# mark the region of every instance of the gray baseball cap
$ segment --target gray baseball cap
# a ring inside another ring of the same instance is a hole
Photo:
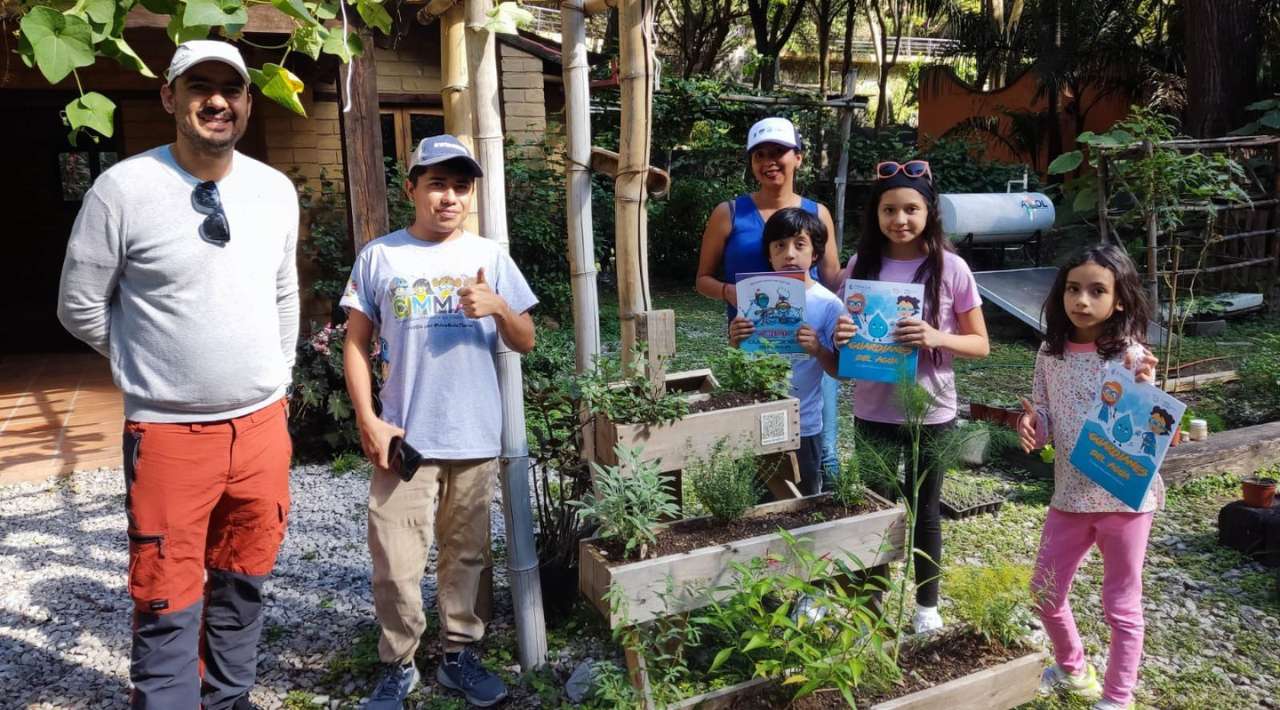
[[[418,145],[411,159],[409,168],[411,173],[417,167],[427,167],[449,161],[456,160],[465,165],[472,177],[478,178],[483,177],[483,171],[468,149],[454,136],[446,134],[424,138]]]

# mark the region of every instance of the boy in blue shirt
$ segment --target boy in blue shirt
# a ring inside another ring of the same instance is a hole
[[[836,376],[837,362],[832,340],[837,320],[845,311],[840,299],[811,277],[810,268],[822,257],[828,237],[827,230],[818,217],[800,208],[785,208],[778,211],[766,222],[763,235],[764,254],[775,272],[794,271],[803,273],[806,286],[804,320],[796,335],[796,339],[808,356],[793,362],[790,394],[800,400],[801,445],[797,453],[801,475],[800,490],[805,496],[820,493],[822,486],[821,456],[822,452],[822,373]],[[737,347],[754,333],[754,326],[750,320],[740,315],[730,323],[729,334],[731,344]]]

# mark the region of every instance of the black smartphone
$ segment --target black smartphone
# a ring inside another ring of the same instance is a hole
[[[422,455],[400,436],[395,436],[390,443],[390,452],[389,459],[390,469],[396,472],[402,480],[408,482],[413,478],[422,462]]]

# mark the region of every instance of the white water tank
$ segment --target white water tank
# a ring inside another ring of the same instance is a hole
[[[941,194],[938,199],[942,229],[947,236],[956,241],[961,241],[971,235],[975,244],[1024,241],[1031,238],[1037,232],[1046,233],[1055,223],[1055,209],[1052,200],[1042,193],[1012,193]]]

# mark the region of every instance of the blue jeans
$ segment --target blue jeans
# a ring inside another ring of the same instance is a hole
[[[821,466],[823,473],[824,489],[831,488],[835,478],[839,472],[839,460],[837,452],[838,428],[838,402],[840,386],[840,380],[824,374],[822,378],[823,411],[822,416],[823,429],[822,434],[822,451]]]

